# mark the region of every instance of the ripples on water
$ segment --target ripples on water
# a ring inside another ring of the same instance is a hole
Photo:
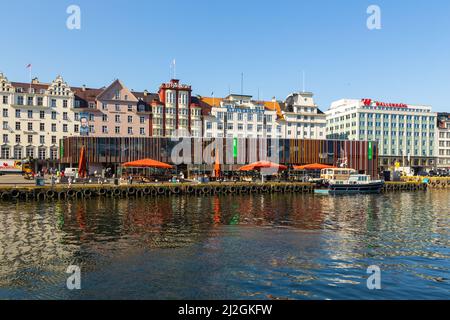
[[[132,200],[97,199],[81,202],[2,204],[0,212],[0,298],[121,299],[226,299],[230,298],[271,299],[448,299],[450,295],[449,224],[450,193],[443,191],[432,192],[340,197],[304,195],[275,195],[155,198]],[[66,287],[66,267],[73,264],[80,265],[82,270],[82,291],[69,291]],[[366,270],[369,265],[379,265],[382,271],[382,290],[371,291],[366,288]]]

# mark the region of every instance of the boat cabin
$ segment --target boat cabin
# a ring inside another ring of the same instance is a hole
[[[351,175],[353,175],[357,173],[355,169],[349,168],[327,168],[329,169],[325,169],[321,170],[321,179],[328,180],[326,181],[343,180],[347,180],[349,179]]]

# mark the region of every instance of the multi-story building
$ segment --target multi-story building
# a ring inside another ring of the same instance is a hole
[[[433,113],[430,106],[401,104],[397,103],[386,103],[365,99],[360,100],[352,99],[342,99],[332,103],[330,109],[325,112],[327,116],[327,138],[376,141],[379,143],[380,168],[385,169],[397,165],[414,167],[418,170],[422,168],[433,168],[436,164],[436,113]]]
[[[37,159],[40,167],[54,165],[59,157],[60,140],[74,135],[73,125],[76,121],[72,110],[74,103],[74,93],[60,75],[50,84],[40,83],[36,77],[31,83],[10,82],[4,75],[0,73],[0,90],[2,115],[1,119],[2,123],[1,132],[2,139],[1,154],[1,159],[22,159],[26,157]]]
[[[252,96],[246,95],[231,94],[224,98],[200,98],[200,101],[209,105],[209,113],[203,117],[204,125],[203,137],[250,138],[282,138],[283,134],[282,127],[277,110],[279,107],[278,101],[272,101],[273,107],[265,106],[271,102],[261,102],[252,100]]]
[[[437,156],[438,158],[437,163],[437,167],[440,168],[450,169],[450,113],[438,113],[437,118],[437,124],[438,129],[437,134],[438,152]]]
[[[201,133],[201,108],[199,105],[192,103],[191,95],[192,91],[191,86],[182,84],[176,79],[172,79],[169,83],[165,83],[160,86],[158,94],[159,98],[159,103],[153,111],[153,136],[177,136],[182,135],[187,132],[194,137],[199,137]]]
[[[102,89],[75,88],[75,117],[79,122],[73,130],[81,135],[102,136],[129,136],[133,137],[146,136],[150,136],[150,109],[148,102],[147,95],[132,92],[119,80],[115,80],[111,85],[106,88]]]
[[[302,92],[298,93],[293,93],[287,97],[284,104],[285,108],[282,112],[285,121],[284,126],[285,131],[282,137],[293,139],[324,139],[326,134],[326,116],[318,107],[313,98],[313,93],[309,92]]]
[[[75,96],[75,117],[79,122],[73,130],[81,135],[100,136],[127,136],[131,137],[160,136],[170,137],[174,135],[189,133],[197,137],[201,131],[201,107],[191,102],[191,87],[186,85],[180,85],[178,80],[172,80],[168,83],[161,86],[158,94],[147,92],[137,92],[130,90],[119,80],[115,80],[109,87],[100,89],[83,88],[74,88]]]

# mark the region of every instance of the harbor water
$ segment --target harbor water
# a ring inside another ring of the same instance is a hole
[[[426,192],[407,192],[376,195],[334,196],[306,194],[270,194],[203,196],[171,196],[155,198],[123,199],[102,198],[53,202],[3,202],[0,208],[0,299],[448,299],[450,294],[450,194],[446,189]],[[82,289],[69,290],[66,285],[71,273],[66,273],[68,266],[79,266]],[[368,290],[368,266],[379,266],[381,289]]]

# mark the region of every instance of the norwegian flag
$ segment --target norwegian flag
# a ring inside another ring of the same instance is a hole
[[[32,67],[32,64],[29,64],[25,67],[28,69]]]

